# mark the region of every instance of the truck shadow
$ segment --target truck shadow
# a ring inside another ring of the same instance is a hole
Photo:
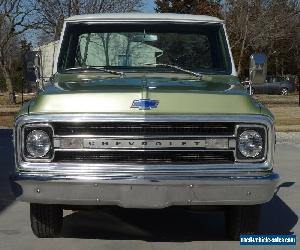
[[[10,173],[12,173],[14,166],[14,153],[12,139],[12,130],[10,129],[0,129],[0,213],[10,205],[14,202],[15,199],[13,194],[11,191],[9,183],[9,177]]]
[[[65,216],[62,237],[69,238],[101,239],[120,240],[136,240],[166,242],[208,241],[222,241],[226,240],[225,226],[223,212],[219,211],[211,212],[198,212],[174,208],[170,208],[159,210],[133,209],[125,209],[114,207],[111,208],[88,211],[75,212]],[[273,199],[262,207],[262,214],[260,230],[259,234],[292,234],[291,230],[297,224],[298,217],[276,194]]]
[[[292,230],[298,221],[298,216],[279,196],[275,195],[271,201],[263,205],[261,213],[261,217],[260,232],[262,234],[293,234]]]
[[[174,209],[170,208],[159,210],[135,209],[130,209],[114,208],[104,211],[100,210],[94,211],[76,212],[65,217],[62,237],[81,238],[127,240],[162,241],[181,242],[199,240],[226,240],[225,234],[224,221],[222,212],[208,212],[202,213],[185,211],[180,209]]]

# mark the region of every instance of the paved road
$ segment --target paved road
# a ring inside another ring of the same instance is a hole
[[[9,189],[7,178],[13,166],[13,156],[11,138],[11,130],[0,129],[0,249],[103,249],[180,249],[240,249],[239,242],[226,241],[223,215],[219,212],[201,213],[176,211],[171,209],[159,210],[133,210],[117,209],[106,211],[102,210],[69,213],[65,213],[64,225],[61,238],[53,239],[38,239],[31,234],[28,204],[15,201]],[[260,232],[270,234],[275,233],[286,234],[295,233],[299,238],[300,230],[298,219],[300,212],[300,146],[296,143],[289,144],[286,140],[277,145],[276,156],[276,168],[282,176],[279,190],[272,200],[263,206]]]

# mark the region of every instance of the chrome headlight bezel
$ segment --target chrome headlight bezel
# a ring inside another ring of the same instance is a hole
[[[54,156],[53,143],[53,129],[51,125],[49,124],[42,124],[38,123],[40,124],[27,124],[23,127],[22,128],[22,143],[21,141],[22,149],[22,157],[24,161],[29,162],[50,162],[52,161]],[[35,157],[30,154],[27,150],[26,143],[27,137],[30,133],[34,131],[35,130],[40,130],[46,133],[48,136],[50,140],[50,148],[49,150],[44,156],[40,157]]]
[[[266,160],[268,149],[268,135],[266,127],[262,125],[258,125],[254,124],[256,125],[238,125],[236,128],[236,148],[235,153],[236,161],[241,162],[262,162]],[[254,131],[258,133],[261,137],[262,139],[262,143],[263,147],[260,153],[254,157],[247,157],[242,154],[239,149],[239,139],[241,135],[241,134],[246,131]]]

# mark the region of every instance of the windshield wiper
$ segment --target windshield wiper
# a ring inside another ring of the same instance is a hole
[[[158,63],[147,63],[143,65],[157,66],[160,66],[172,68],[186,73],[193,75],[201,79],[202,78],[202,74],[188,70],[175,65],[166,64]]]
[[[77,70],[94,70],[101,71],[107,73],[118,75],[120,75],[121,78],[124,78],[125,77],[125,73],[121,71],[117,71],[106,69],[103,67],[87,66],[85,67],[76,67],[64,69],[64,71]]]

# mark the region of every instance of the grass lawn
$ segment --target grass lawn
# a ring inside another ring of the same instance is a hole
[[[8,127],[12,127],[14,120],[15,113],[20,109],[22,101],[21,95],[17,95],[16,100],[17,105],[9,105],[6,103],[6,99],[2,94],[0,97],[0,128],[1,126]],[[25,95],[24,97],[24,101],[31,99],[34,96],[30,95]]]
[[[283,132],[300,132],[300,108],[298,104],[299,98],[298,94],[292,94],[287,96],[271,95],[255,95],[254,98],[258,100],[267,106],[272,112],[275,116],[275,120],[276,130]]]
[[[264,104],[272,111],[275,116],[275,123],[277,131],[285,132],[289,132],[291,131],[296,132],[300,132],[300,108],[298,105],[298,94],[295,93],[287,96],[271,95],[255,95],[254,98],[258,100]],[[7,105],[4,97],[0,95],[0,126],[11,127],[13,123],[14,117],[13,113],[19,109],[21,105],[21,96],[17,96],[17,105]],[[24,96],[24,101],[33,97],[31,96]],[[5,112],[10,112],[9,114]]]
[[[12,127],[14,120],[14,115],[6,116],[4,116],[0,115],[0,127]]]

